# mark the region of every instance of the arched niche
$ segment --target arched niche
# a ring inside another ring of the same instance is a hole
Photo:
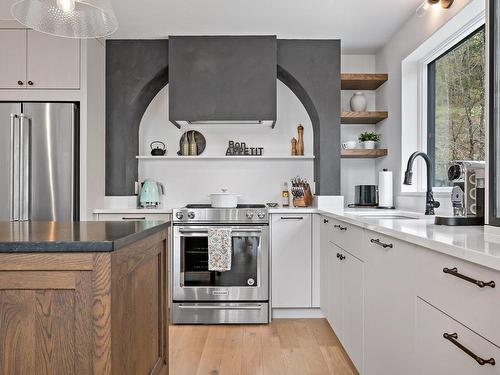
[[[168,82],[168,40],[107,40],[106,71],[106,195],[134,195],[134,183],[138,178],[138,172],[136,156],[139,150],[138,132],[141,120],[150,102]],[[290,88],[303,104],[311,120],[314,131],[314,144],[316,193],[324,195],[336,195],[340,193],[340,40],[278,40],[278,79]]]

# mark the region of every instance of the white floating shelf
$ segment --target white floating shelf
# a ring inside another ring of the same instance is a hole
[[[136,156],[137,159],[142,160],[174,160],[181,161],[212,160],[250,160],[254,161],[259,160],[314,160],[315,156],[206,156],[202,155],[198,156],[148,156]]]

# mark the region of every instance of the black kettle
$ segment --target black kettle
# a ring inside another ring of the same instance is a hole
[[[163,142],[159,141],[153,141],[150,145],[151,151],[151,155],[154,156],[164,156],[166,153],[166,146]]]

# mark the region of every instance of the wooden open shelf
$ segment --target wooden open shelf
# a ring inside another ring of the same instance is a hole
[[[385,156],[389,153],[387,149],[354,149],[344,150],[345,149],[341,150],[341,157],[344,158],[376,158],[380,157]]]
[[[341,90],[375,90],[388,80],[388,74],[363,74],[341,73]]]
[[[341,112],[341,124],[375,124],[383,120],[388,118],[388,112],[384,111],[378,111],[374,112]]]

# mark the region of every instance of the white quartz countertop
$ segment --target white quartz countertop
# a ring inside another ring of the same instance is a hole
[[[93,212],[95,214],[140,214],[138,213],[145,214],[171,214],[173,209],[165,208],[150,208],[152,209],[144,208],[101,208],[99,209],[94,209]]]
[[[500,236],[485,233],[485,226],[443,226],[434,224],[434,217],[399,211],[394,211],[390,214],[405,214],[419,216],[419,219],[405,219],[371,218],[353,210],[347,210],[343,213],[332,213],[318,210],[318,213],[383,234],[433,250],[465,260],[500,271]]]
[[[346,209],[342,212],[330,212],[315,208],[278,208],[268,211],[272,214],[299,213],[303,214],[310,213],[316,213],[405,241],[420,246],[468,261],[500,271],[500,234],[492,234],[490,228],[483,226],[449,226],[435,225],[433,216],[429,217],[419,213],[396,210],[358,209]],[[401,219],[383,218],[382,215],[397,215],[414,217],[417,219]],[[370,216],[378,216],[375,218]]]

